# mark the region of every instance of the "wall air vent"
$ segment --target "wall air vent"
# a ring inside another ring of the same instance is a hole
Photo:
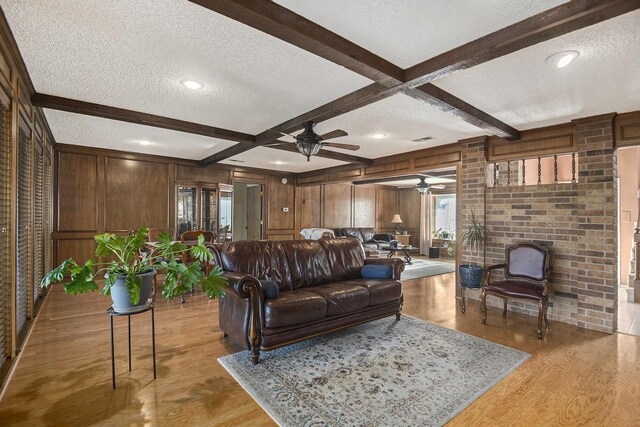
[[[431,140],[435,138],[431,136],[426,136],[424,137],[411,140],[414,142],[421,142]]]
[[[239,163],[245,163],[246,161],[241,160],[229,159],[229,161]]]

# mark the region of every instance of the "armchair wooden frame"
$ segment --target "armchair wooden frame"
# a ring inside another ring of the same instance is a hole
[[[550,249],[533,242],[525,242],[509,246],[505,250],[505,263],[494,265],[487,267],[482,284],[480,309],[482,316],[482,323],[486,324],[487,312],[486,297],[491,294],[504,300],[503,318],[507,313],[507,303],[509,298],[532,300],[538,302],[538,316],[537,335],[538,339],[542,339],[542,322],[544,318],[546,330],[550,329],[547,317],[549,286],[548,280],[550,268]],[[492,282],[491,277],[492,272],[499,269],[504,269],[504,280]]]

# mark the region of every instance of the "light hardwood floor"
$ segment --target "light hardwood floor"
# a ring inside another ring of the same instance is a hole
[[[55,286],[49,294],[0,404],[0,424],[28,426],[49,425],[88,425],[211,426],[215,425],[244,426],[274,425],[271,419],[217,362],[217,357],[238,351],[239,347],[223,337],[218,328],[218,304],[197,293],[181,305],[176,301],[157,303],[156,319],[158,379],[152,380],[150,325],[149,313],[133,317],[133,371],[127,372],[126,318],[116,318],[117,390],[111,389],[109,319],[105,312],[109,300],[97,294],[69,296],[63,294],[61,287]],[[486,327],[481,324],[477,305],[470,304],[466,314],[462,314],[454,299],[452,274],[404,282],[405,313],[457,330],[531,353],[533,357],[453,419],[449,425],[617,425],[639,425],[640,414],[640,338],[621,334],[608,335],[554,322],[544,341],[537,341],[535,334],[536,319],[515,315],[502,319],[501,310],[490,310]]]

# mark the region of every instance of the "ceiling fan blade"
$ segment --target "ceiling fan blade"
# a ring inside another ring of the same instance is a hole
[[[353,151],[356,151],[360,149],[359,145],[340,143],[322,143],[323,147],[324,146],[341,149]]]
[[[266,146],[282,146],[294,144],[293,142],[289,142],[280,140],[276,140],[274,141],[263,145]]]
[[[338,129],[329,132],[319,136],[320,140],[324,140],[341,137],[349,135],[346,131]]]
[[[446,186],[441,184],[437,184],[433,185],[430,185],[430,188],[437,189],[442,189],[446,188]]]

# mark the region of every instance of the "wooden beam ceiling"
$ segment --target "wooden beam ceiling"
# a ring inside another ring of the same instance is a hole
[[[519,134],[517,130],[458,98],[434,86],[424,86],[433,80],[463,69],[469,68],[527,47],[626,13],[639,8],[640,0],[575,0],[548,10],[425,61],[402,71],[401,81],[395,87],[388,84],[399,79],[396,67],[389,67],[387,62],[353,43],[282,7],[266,0],[190,0],[195,3],[274,36],[370,78],[377,79],[375,83],[287,121],[273,128],[282,132],[291,133],[300,129],[302,121],[311,120],[318,122],[332,118],[393,95],[401,91],[408,91],[411,96],[437,103],[436,107],[447,109],[467,121],[493,132],[497,131],[507,139],[519,139]],[[232,147],[201,160],[202,165],[211,164],[274,140],[272,132],[266,131],[256,136],[256,143]],[[345,52],[357,52],[353,56],[345,55]],[[381,78],[379,73],[390,73]],[[352,61],[361,62],[356,67]]]
[[[195,134],[226,140],[234,141],[247,144],[255,141],[255,136],[248,134],[201,124],[150,114],[108,106],[49,95],[37,93],[31,96],[31,101],[34,106],[51,109],[115,120]]]
[[[315,155],[312,157],[322,157],[354,164],[371,165],[374,160],[366,158],[340,152],[329,151],[329,150],[323,148]],[[294,143],[290,143],[286,145],[267,145],[264,147],[278,150],[296,153],[300,154]]]
[[[256,137],[252,135],[195,123],[113,107],[37,93],[30,98],[34,106],[81,114],[161,128],[173,130],[210,137],[238,142],[232,149],[240,148],[239,152],[243,152],[245,147],[255,148],[254,142]],[[362,157],[322,149],[316,156],[357,164],[371,164],[372,160]],[[295,147],[284,147],[274,146],[270,148],[299,153]]]
[[[430,83],[412,89],[408,89],[404,92],[408,95],[414,98],[426,101],[441,110],[456,116],[465,121],[479,128],[487,130],[495,135],[508,140],[515,140],[520,139],[520,132],[516,129],[508,125],[479,109]]]
[[[191,0],[191,2],[217,13],[221,14],[323,58],[347,68],[387,87],[395,86],[403,81],[403,69],[382,58],[346,39],[299,15],[286,8],[267,0]]]

